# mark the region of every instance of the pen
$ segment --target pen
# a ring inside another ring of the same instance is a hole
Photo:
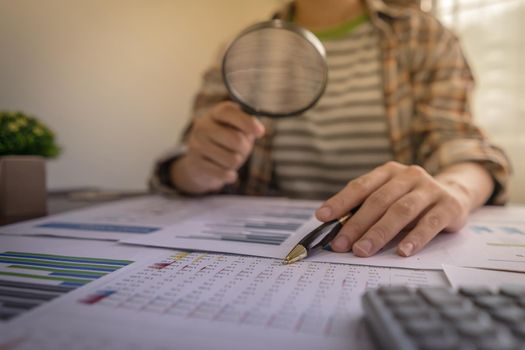
[[[341,228],[348,220],[358,210],[360,206],[357,206],[350,211],[350,213],[340,218],[329,221],[322,224],[307,234],[287,255],[283,261],[284,264],[290,264],[306,258],[311,251],[324,246],[332,240],[337,234]]]

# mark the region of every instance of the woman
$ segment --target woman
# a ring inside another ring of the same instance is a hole
[[[472,210],[486,203],[501,204],[505,202],[510,166],[504,153],[492,144],[472,122],[469,99],[474,82],[456,37],[432,17],[413,7],[388,4],[378,0],[296,0],[275,16],[312,30],[326,46],[329,71],[329,82],[325,93],[316,106],[299,117],[280,120],[257,119],[243,112],[238,105],[230,101],[221,79],[219,66],[212,67],[205,76],[203,86],[196,99],[193,120],[185,135],[183,146],[159,162],[152,180],[153,187],[186,194],[233,193],[329,199],[315,212],[319,220],[326,221],[342,216],[361,203],[361,207],[330,244],[335,252],[349,252],[362,257],[372,256],[401,232],[408,231],[397,246],[398,255],[407,256],[415,254],[440,232],[460,230]]]

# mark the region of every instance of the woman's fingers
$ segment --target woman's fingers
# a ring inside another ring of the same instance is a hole
[[[202,157],[207,159],[211,162],[216,164],[227,170],[235,170],[239,169],[244,162],[245,158],[243,155],[237,152],[233,152],[215,143],[209,139],[205,138],[197,144],[193,145],[190,152],[197,153]]]
[[[239,153],[243,155],[249,154],[253,146],[254,138],[247,135],[237,129],[229,128],[219,125],[211,125],[210,130],[202,134],[203,139],[209,140],[218,145],[232,152]]]
[[[370,195],[363,203],[359,209],[346,223],[342,228],[337,237],[331,242],[331,248],[337,252],[344,252],[349,251],[354,243],[375,223],[381,218],[392,204],[400,198],[405,195],[413,189],[416,183],[409,178],[401,176],[396,176],[390,180]]]
[[[265,130],[264,125],[256,118],[244,112],[239,105],[230,101],[228,101],[220,104],[210,113],[211,117],[214,121],[234,128],[242,132],[249,137],[257,138],[262,136]]]
[[[435,236],[442,231],[447,231],[454,232],[460,230],[466,223],[469,211],[466,203],[463,201],[461,196],[451,196],[446,190],[441,192],[440,201],[432,208],[428,212],[424,213],[415,226],[398,245],[397,250],[398,254],[402,256],[409,256],[414,254],[420,250]]]
[[[407,257],[412,255],[419,251],[430,241],[448,225],[452,218],[453,212],[450,211],[445,202],[441,202],[428,211],[419,221],[415,227],[409,232],[397,246],[397,252],[399,255]]]
[[[245,162],[253,148],[254,140],[262,136],[265,132],[263,124],[255,118],[247,114],[235,103],[228,101],[219,103],[203,115],[194,121],[187,142],[188,150],[187,154],[173,166],[171,171],[173,180],[181,190],[190,193],[204,193],[211,190],[217,190],[228,184],[235,182],[238,176],[237,171]]]
[[[367,197],[390,179],[395,174],[396,170],[404,166],[394,162],[389,162],[356,179],[351,181],[339,192],[327,200],[316,212],[316,217],[322,221],[328,221],[345,215],[352,209],[364,201]]]
[[[438,201],[438,197],[436,193],[428,191],[424,188],[418,187],[417,189],[407,194],[392,204],[383,216],[351,247],[354,255],[362,257],[367,257],[374,254],[382,248],[389,242],[424,211]]]
[[[238,170],[245,161],[249,153],[251,146],[246,142],[238,146],[237,150],[233,150],[224,146],[208,136],[209,135],[203,135],[195,139],[190,140],[189,147],[189,152],[197,153],[215,163],[226,169]],[[239,133],[241,132],[230,130],[234,133]]]
[[[235,182],[237,179],[237,172],[233,170],[228,170],[212,162],[198,154],[188,154],[176,163],[176,165],[180,165],[187,173],[191,175],[192,183],[196,188],[195,192],[199,193],[203,191],[213,191],[218,190],[226,184]]]

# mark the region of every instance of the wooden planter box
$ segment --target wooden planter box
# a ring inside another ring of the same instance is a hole
[[[0,158],[0,225],[6,224],[38,217],[46,215],[46,178],[45,161],[42,157],[28,156],[5,156]]]

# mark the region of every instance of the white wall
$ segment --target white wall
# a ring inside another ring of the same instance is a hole
[[[153,159],[176,142],[181,129],[187,120],[193,96],[200,82],[201,72],[214,58],[219,44],[227,40],[239,30],[254,21],[265,19],[280,2],[273,0],[34,0],[0,0],[0,110],[20,110],[36,115],[54,130],[63,149],[63,155],[48,164],[48,187],[55,188],[91,185],[114,189],[141,189],[145,187]]]

